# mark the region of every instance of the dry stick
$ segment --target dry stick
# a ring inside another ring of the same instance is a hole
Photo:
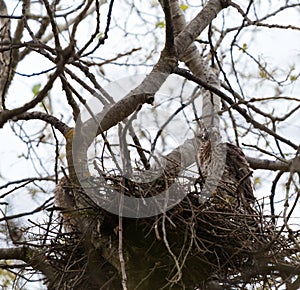
[[[125,177],[131,175],[132,171],[130,163],[130,159],[129,152],[126,140],[126,132],[131,126],[133,119],[135,119],[139,109],[137,109],[133,116],[129,119],[125,125],[123,130],[121,125],[119,125],[119,138],[120,148],[123,166],[123,174],[125,174]],[[122,278],[122,286],[124,290],[128,289],[127,288],[127,277],[126,273],[125,262],[123,252],[123,220],[122,218],[124,202],[124,192],[120,193],[119,216],[119,245],[118,249],[121,268]],[[121,191],[125,191],[125,184],[123,184]],[[125,183],[125,179],[123,179],[122,182]]]
[[[292,178],[293,174],[291,171],[287,184],[286,185],[286,193],[284,206],[283,213],[283,219],[284,223],[281,229],[282,230],[283,230],[285,226],[290,235],[290,237],[294,242],[300,252],[300,247],[298,243],[295,238],[294,238],[291,230],[288,224],[288,222],[290,215],[287,214],[287,213],[289,206],[289,200],[290,186],[292,182]],[[297,204],[299,197],[299,193],[295,201]]]
[[[272,223],[275,225],[276,224],[275,215],[275,209],[274,204],[275,192],[277,184],[284,172],[283,171],[279,171],[276,176],[272,183],[271,192],[270,197],[269,195],[270,203],[270,207]]]
[[[48,92],[52,87],[54,82],[61,72],[62,68],[60,66],[63,64],[59,64],[56,71],[50,76],[49,80],[42,90],[39,92],[35,98],[27,103],[24,104],[24,105],[14,109],[2,111],[0,113],[0,128],[4,127],[3,126],[8,120],[13,118],[25,112],[34,107],[45,98]]]
[[[119,222],[118,227],[119,243],[118,250],[120,263],[122,276],[122,284],[123,290],[127,290],[127,278],[125,266],[125,262],[123,252],[123,220],[122,215],[124,199],[124,194],[122,191],[120,194],[119,214]],[[121,187],[124,188],[124,186]]]
[[[71,40],[75,39],[75,35],[77,31],[78,26],[87,15],[90,7],[93,3],[95,1],[89,0],[86,4],[86,5],[76,18],[72,27],[71,35],[70,38]],[[96,32],[95,32],[91,35],[90,39],[85,45],[77,54],[80,55],[88,46],[92,41],[92,37],[94,37],[96,36],[99,25],[99,21],[97,16],[97,25]],[[96,9],[98,15],[98,1],[96,1]]]
[[[283,158],[279,157],[275,154],[267,151],[267,150],[261,148],[256,145],[246,144],[242,143],[242,145],[252,148],[253,148],[258,151],[262,152],[263,154],[271,156],[275,158],[283,163],[288,163],[288,161]]]
[[[141,280],[136,286],[133,290],[137,290],[141,288],[138,288],[152,275],[157,268],[158,266],[159,265],[155,263],[153,267],[146,276],[142,279]]]
[[[50,7],[49,1],[47,0],[43,0],[48,16],[49,17],[52,30],[53,35],[54,37],[55,47],[57,52],[58,52],[62,50],[59,38],[59,33],[58,28],[56,22],[54,18],[53,10],[52,8],[54,7]],[[25,13],[24,14],[25,16]]]
[[[193,95],[193,96],[190,100],[185,103],[182,103],[180,107],[173,113],[172,114],[164,123],[165,124],[162,124],[160,128],[156,134],[156,136],[155,136],[151,146],[151,152],[152,154],[154,150],[159,137],[162,133],[165,128],[173,119],[177,114],[184,110],[184,108],[188,106],[189,104],[193,103],[196,98],[197,96],[198,98],[198,93],[197,95]]]
[[[119,209],[118,228],[118,242],[119,240],[118,248],[119,258],[121,269],[122,281],[121,279],[122,289],[127,290],[127,277],[126,273],[125,262],[123,252],[123,217],[122,219],[123,213],[124,199],[125,183],[125,179],[123,178],[121,182],[123,183],[121,188],[120,197]],[[129,158],[128,154],[128,150],[126,142],[126,130],[125,132],[125,136],[123,136],[122,127],[120,123],[119,128],[119,139],[121,155],[123,167],[123,173],[125,173],[125,177],[128,170],[128,164],[129,160],[126,159]]]
[[[190,242],[187,249],[185,254],[184,255],[182,259],[181,268],[181,270],[184,266],[186,261],[189,256],[190,253],[192,249],[193,244],[193,240],[195,236],[195,231],[194,229],[195,225],[193,222],[190,226],[191,235],[190,240]],[[186,239],[182,247],[181,251],[182,252],[178,255],[181,256],[184,250],[184,246],[186,241]],[[176,274],[173,276],[176,277]],[[185,234],[185,239],[186,237],[187,238],[186,236]],[[176,266],[177,268],[177,265]]]
[[[273,131],[267,127],[260,123],[256,121],[250,116],[248,115],[246,110],[242,108],[237,104],[229,97],[224,93],[215,87],[208,84],[204,81],[197,77],[191,74],[188,70],[179,68],[175,68],[173,72],[188,79],[196,83],[201,86],[202,86],[206,89],[211,91],[217,95],[231,105],[235,110],[239,112],[242,117],[249,123],[251,123],[254,127],[266,132],[275,138],[290,146],[294,149],[298,149],[298,146],[290,141],[277,134]]]
[[[181,280],[182,276],[182,274],[181,267],[178,260],[176,256],[172,251],[170,247],[169,243],[167,239],[167,233],[165,225],[166,219],[166,213],[164,213],[163,216],[162,224],[163,240],[166,247],[168,251],[173,259],[175,263],[175,265],[177,269],[177,274],[174,275],[173,280],[172,280],[169,282],[175,283],[179,282]]]
[[[2,218],[0,218],[0,222],[3,221],[7,221],[7,220],[19,218],[25,216],[31,215],[35,213],[39,212],[43,210],[49,206],[48,203],[50,203],[54,198],[55,197],[50,197],[52,198],[47,199],[44,203],[33,210],[28,212],[22,213],[17,214],[9,216],[6,216]]]
[[[35,111],[31,112],[26,112],[17,116],[13,119],[14,121],[23,120],[33,120],[35,119],[44,121],[52,126],[56,129],[61,132],[62,135],[64,135],[72,129],[72,128],[67,125],[63,122],[54,116],[38,111]]]
[[[271,114],[266,113],[253,105],[248,101],[245,100],[236,92],[229,86],[225,85],[227,84],[222,84],[223,87],[231,93],[232,93],[234,97],[238,99],[238,103],[247,105],[248,109],[252,109],[255,112],[265,117],[270,119],[273,125],[273,129],[274,133],[276,133],[276,129],[275,122],[278,121],[283,121],[297,111],[300,107],[300,105],[299,105],[294,108],[289,112],[285,115],[281,117],[275,117]],[[280,153],[283,158],[284,156],[284,155],[281,148],[277,138],[274,138],[275,142]],[[260,150],[262,149],[257,149]]]

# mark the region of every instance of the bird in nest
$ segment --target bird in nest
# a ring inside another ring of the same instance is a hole
[[[252,182],[251,178],[252,172],[244,154],[240,148],[232,144],[222,142],[221,137],[217,129],[213,128],[201,128],[200,141],[201,142],[197,157],[200,170],[199,169],[200,177],[197,182],[201,184],[201,195],[203,194],[206,199],[212,196],[217,196],[222,198],[223,200],[228,201],[232,204],[233,200],[238,202],[234,204],[240,205],[241,203],[249,205],[254,203],[255,199],[253,192]]]

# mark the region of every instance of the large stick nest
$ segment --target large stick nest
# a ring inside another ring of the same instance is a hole
[[[122,236],[124,253],[128,253],[127,258],[136,259],[143,254],[147,256],[148,264],[144,262],[144,267],[155,265],[161,265],[160,273],[162,271],[171,285],[179,277],[183,280],[185,285],[200,285],[200,281],[207,280],[210,276],[216,275],[229,285],[257,281],[261,280],[261,273],[253,271],[253,269],[288,259],[293,263],[300,263],[294,254],[292,240],[277,232],[274,225],[261,212],[257,206],[227,199],[218,193],[205,200],[198,201],[201,193],[191,189],[190,185],[181,185],[180,189],[186,190],[186,197],[167,212],[153,217],[137,219],[123,218]],[[89,195],[93,189],[93,196],[105,196],[108,190],[118,190],[128,196],[138,197],[144,194],[155,196],[173,182],[157,181],[151,184],[135,183],[118,176],[110,176],[105,178],[107,184],[103,184],[103,178],[89,178],[85,181],[86,189],[76,189],[86,207],[82,213],[93,221],[98,220],[98,238],[102,247],[101,238],[108,237],[113,241],[118,241],[119,220],[117,216],[104,210],[96,205],[95,201],[90,200]],[[72,264],[71,271],[83,269],[84,262],[81,244],[82,235],[76,226],[76,218],[72,225],[73,233],[69,234],[59,233],[60,239],[56,238],[57,244],[52,246],[51,251],[52,263],[62,270],[66,269],[66,263]],[[71,184],[66,181],[63,185],[64,191],[69,196],[73,189]],[[65,221],[70,222],[70,215],[66,209],[64,216]],[[108,271],[112,272],[111,267],[107,267]],[[263,274],[272,275],[271,271]],[[103,258],[103,266],[107,264]],[[241,277],[243,272],[248,275]],[[64,240],[62,245],[60,240]]]

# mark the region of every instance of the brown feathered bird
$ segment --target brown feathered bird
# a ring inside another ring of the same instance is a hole
[[[253,192],[251,177],[252,172],[244,154],[241,149],[234,145],[229,143],[223,143],[218,132],[212,128],[210,129],[202,129],[200,137],[201,139],[201,143],[198,154],[198,158],[200,169],[200,174],[204,184],[203,191],[206,196],[207,197],[216,195],[232,203],[233,199],[238,202],[234,204],[250,204],[254,203],[255,199]]]

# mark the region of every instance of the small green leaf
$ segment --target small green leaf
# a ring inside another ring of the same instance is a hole
[[[165,22],[163,21],[158,21],[156,24],[156,28],[165,28],[166,26]]]
[[[262,69],[260,69],[259,74],[260,77],[262,78],[266,78],[267,76],[266,71]]]
[[[189,7],[189,6],[185,4],[181,4],[180,7],[183,11],[187,10]]]
[[[239,50],[242,50],[244,53],[247,49],[248,48],[246,43],[245,42]]]
[[[35,97],[37,94],[38,94],[41,87],[41,84],[39,83],[37,84],[36,84],[32,87],[32,91]]]
[[[28,155],[27,157],[24,153],[22,153],[18,155],[17,158],[23,158],[28,159]]]
[[[293,75],[290,75],[290,81],[293,82],[297,80],[297,76]]]
[[[261,181],[259,177],[255,177],[254,180],[254,184],[255,186],[260,185]]]

